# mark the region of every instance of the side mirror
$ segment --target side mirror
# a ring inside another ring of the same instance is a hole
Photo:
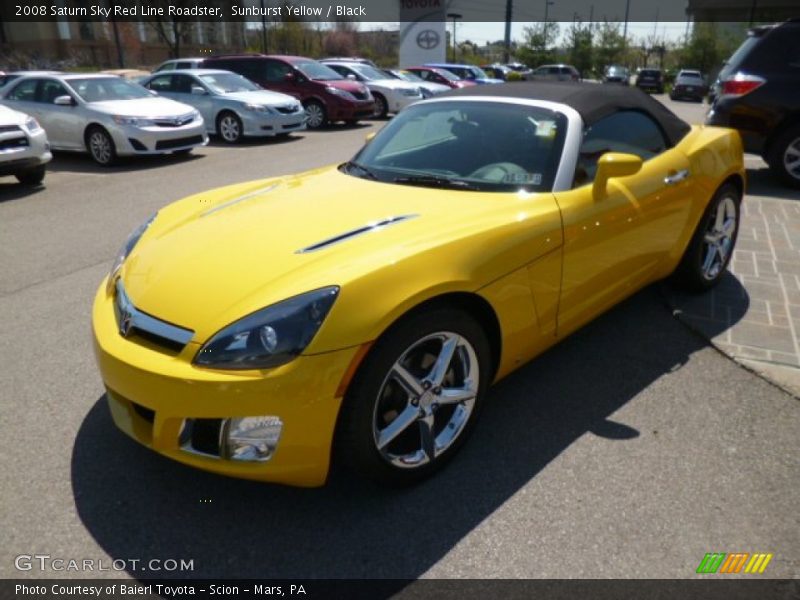
[[[374,131],[367,134],[366,133],[365,139],[365,143],[369,143],[373,140],[377,133],[378,132]]]
[[[151,95],[156,96],[158,96],[158,92],[157,91],[152,89],[148,89],[148,91]]]
[[[73,98],[69,95],[63,95],[56,97],[53,101],[54,105],[65,106],[74,106],[75,102]]]
[[[598,160],[596,173],[593,186],[593,191],[596,197],[601,197],[605,195],[607,182],[612,178],[632,175],[640,171],[643,163],[642,158],[636,155],[625,153],[609,152],[602,155]]]
[[[295,74],[292,71],[288,72],[284,75],[284,80],[288,82],[293,82],[296,78]]]
[[[196,95],[207,95],[207,91],[202,87],[197,85],[192,85],[191,88],[191,94]]]
[[[357,80],[357,79],[356,75],[351,73],[352,74],[349,74],[345,77],[349,80],[353,80],[353,81]]]

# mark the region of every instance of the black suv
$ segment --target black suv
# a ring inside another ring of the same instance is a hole
[[[757,27],[749,31],[747,38],[722,69],[712,91],[714,101],[706,119],[707,124],[734,128],[740,132],[746,152],[760,154],[779,178],[789,185],[800,187],[800,19],[793,19],[781,24]]]
[[[662,94],[664,93],[664,82],[662,72],[660,69],[645,68],[640,70],[637,76],[635,84],[638,88],[644,91],[654,91],[655,93]]]

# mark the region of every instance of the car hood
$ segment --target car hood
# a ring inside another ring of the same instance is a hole
[[[255,90],[251,91],[246,91],[221,94],[220,97],[228,100],[232,100],[245,103],[250,103],[273,106],[297,105],[298,101],[293,97],[286,94],[264,90]]]
[[[0,105],[0,126],[15,125],[23,124],[28,117],[29,116],[24,113],[19,112],[2,105]]]
[[[148,118],[182,116],[194,111],[194,107],[163,97],[151,97],[149,98],[93,102],[86,104],[92,109],[110,115],[115,115]]]
[[[421,86],[414,83],[396,79],[377,79],[366,82],[369,88],[371,86],[380,87],[393,90],[410,89],[418,90]]]
[[[140,310],[196,332],[196,339],[206,339],[226,325],[254,311],[293,296],[329,285],[340,285],[346,294],[349,282],[357,281],[382,269],[399,269],[404,259],[468,236],[475,240],[469,249],[484,257],[491,252],[519,252],[519,236],[528,234],[531,224],[519,216],[553,201],[551,194],[535,205],[536,193],[518,201],[517,195],[505,195],[508,211],[497,209],[504,204],[495,193],[446,190],[381,183],[349,176],[331,167],[292,177],[251,182],[192,196],[164,208],[133,250],[122,268],[122,279],[131,300]],[[512,228],[497,241],[480,240],[481,233],[497,227]],[[526,247],[518,260],[525,263],[553,248]],[[391,224],[347,237],[354,231],[400,217],[408,217]],[[480,275],[487,283],[502,274],[487,273]],[[453,264],[452,253],[441,258],[446,264]],[[516,258],[502,263],[512,271]],[[325,245],[317,250],[302,251],[320,243]],[[429,264],[432,273],[437,273],[435,265]]]
[[[437,83],[431,82],[420,82],[416,83],[412,82],[408,82],[416,86],[426,89],[435,94],[442,93],[450,90],[451,88],[449,86]]]
[[[324,85],[337,88],[352,93],[361,93],[365,90],[365,86],[359,82],[346,79],[339,80],[313,80]]]

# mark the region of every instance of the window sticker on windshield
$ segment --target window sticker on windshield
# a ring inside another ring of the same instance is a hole
[[[540,137],[551,138],[555,137],[556,131],[556,125],[555,121],[548,121],[544,120],[537,123],[536,132],[536,136]]]

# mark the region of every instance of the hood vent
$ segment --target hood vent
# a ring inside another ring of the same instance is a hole
[[[344,241],[357,236],[382,229],[388,226],[418,217],[418,213],[399,216],[391,217],[342,233],[338,235],[321,241],[309,246],[296,251],[295,253],[298,254],[313,252]]]
[[[275,183],[268,186],[243,195],[216,206],[200,214],[200,217],[204,217],[246,200],[254,198],[271,191],[278,187],[279,184]]]

